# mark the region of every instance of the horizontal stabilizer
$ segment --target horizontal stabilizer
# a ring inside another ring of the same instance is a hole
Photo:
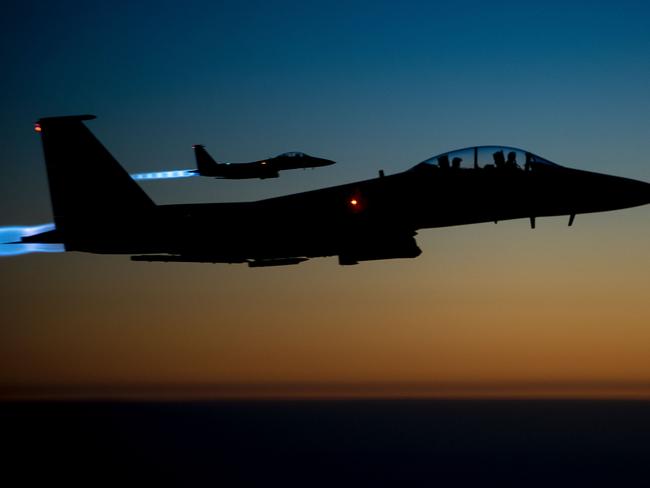
[[[298,257],[256,260],[252,260],[225,258],[217,256],[172,255],[135,255],[130,257],[132,261],[147,262],[183,262],[206,263],[239,263],[248,262],[249,267],[264,267],[290,265],[296,265],[309,259]]]
[[[249,261],[248,264],[250,268],[257,267],[268,267],[273,266],[294,265],[308,260],[308,258],[281,258],[275,259],[257,260]]]
[[[56,229],[33,235],[20,237],[20,243],[44,243],[48,244],[61,243],[63,242],[63,238],[60,232]]]
[[[246,261],[243,259],[224,258],[219,256],[187,255],[171,255],[160,254],[158,255],[135,255],[130,258],[133,261],[148,262],[183,262],[206,263],[242,263]]]
[[[70,122],[91,120],[96,119],[96,115],[86,114],[81,115],[58,116],[50,117],[43,117],[38,120],[37,124],[47,123],[54,122]]]

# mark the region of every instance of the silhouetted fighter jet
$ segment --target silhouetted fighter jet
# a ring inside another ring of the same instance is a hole
[[[217,163],[209,154],[203,145],[194,145],[197,168],[194,173],[204,176],[228,179],[269,178],[275,178],[279,176],[279,171],[292,169],[321,167],[335,164],[335,162],[327,159],[313,157],[301,152],[289,152],[264,160],[245,163]]]
[[[94,115],[42,118],[36,125],[42,138],[56,229],[23,239],[24,242],[62,242],[67,251],[128,254],[135,261],[154,261],[247,263],[252,267],[295,264],[313,257],[337,256],[341,265],[355,264],[360,261],[396,258],[413,258],[421,254],[414,237],[419,229],[523,218],[529,218],[533,227],[536,217],[570,215],[569,226],[576,214],[614,210],[650,203],[650,183],[562,167],[524,150],[514,148],[478,147],[443,154],[425,161],[402,173],[348,184],[257,201],[238,203],[156,205],[94,136],[83,123]]]

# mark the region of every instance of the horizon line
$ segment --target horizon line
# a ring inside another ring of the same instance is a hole
[[[108,383],[55,385],[49,384],[0,384],[0,401],[43,400],[135,401],[158,400],[172,401],[251,400],[272,400],[383,399],[565,399],[627,399],[650,400],[650,381],[513,381],[509,382],[261,382],[172,384],[158,383]]]

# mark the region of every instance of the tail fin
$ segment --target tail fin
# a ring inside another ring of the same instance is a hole
[[[203,176],[216,176],[216,171],[218,164],[210,155],[205,149],[204,145],[194,145],[193,147],[195,154],[197,169],[198,173]]]
[[[156,208],[154,203],[82,122],[96,118],[93,114],[73,116],[42,118],[36,123],[36,130],[41,133],[55,223],[57,230],[62,236],[68,250],[69,244],[79,240],[80,236],[87,236],[94,230],[124,221],[132,222],[134,218]]]

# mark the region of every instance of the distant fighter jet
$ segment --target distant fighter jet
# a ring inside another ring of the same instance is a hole
[[[335,164],[335,162],[327,159],[313,157],[301,152],[288,152],[265,160],[243,163],[217,163],[209,154],[203,145],[193,145],[198,169],[192,172],[203,176],[228,179],[239,179],[258,178],[262,179],[278,177],[281,170],[321,167]]]
[[[341,265],[356,264],[360,261],[399,258],[413,258],[421,254],[414,237],[419,229],[528,218],[533,228],[537,217],[569,215],[570,226],[576,214],[614,210],[650,203],[650,183],[563,167],[525,150],[497,147],[475,147],[443,154],[424,161],[401,173],[348,184],[251,202],[233,203],[156,205],[93,135],[82,122],[96,117],[86,115],[39,119],[37,126],[42,138],[56,228],[21,240],[32,243],[63,243],[67,251],[132,255],[132,261],[149,261],[248,263],[250,267],[295,264],[313,257],[337,256]]]

